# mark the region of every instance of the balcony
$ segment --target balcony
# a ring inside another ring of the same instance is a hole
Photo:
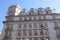
[[[60,35],[57,34],[57,37],[60,38]]]
[[[6,34],[3,39],[4,40],[11,38]]]
[[[60,29],[60,27],[59,26],[55,26],[55,29]]]
[[[6,28],[5,31],[13,31],[13,29],[11,28]]]

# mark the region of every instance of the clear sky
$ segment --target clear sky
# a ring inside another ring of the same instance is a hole
[[[60,0],[0,0],[0,30],[2,30],[3,26],[2,20],[3,22],[5,19],[6,13],[8,9],[9,5],[10,7],[11,5],[16,3],[19,4],[21,8],[26,8],[28,10],[31,8],[37,8],[42,7],[43,8],[50,7],[54,9],[56,9],[57,12],[60,12]]]

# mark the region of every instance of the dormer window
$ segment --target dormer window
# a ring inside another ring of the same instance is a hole
[[[49,6],[48,8],[47,6],[46,11],[47,14],[52,13],[52,11]]]
[[[38,8],[38,14],[42,14],[43,13],[43,9],[42,8]]]
[[[33,8],[31,8],[29,14],[31,15],[35,14],[35,9]]]

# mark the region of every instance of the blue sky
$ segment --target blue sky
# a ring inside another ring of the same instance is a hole
[[[35,8],[44,7],[42,8],[50,7],[54,9],[56,9],[57,12],[60,12],[60,0],[0,0],[0,30],[2,30],[3,26],[2,20],[3,22],[5,19],[6,13],[8,9],[9,5],[10,7],[11,5],[16,3],[20,5],[21,8],[26,8],[28,10],[31,8]]]

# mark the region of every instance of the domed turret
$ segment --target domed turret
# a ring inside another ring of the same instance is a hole
[[[21,9],[19,5],[17,4],[13,4],[15,5],[11,5],[8,9],[8,16],[14,15],[18,15],[21,11]]]

